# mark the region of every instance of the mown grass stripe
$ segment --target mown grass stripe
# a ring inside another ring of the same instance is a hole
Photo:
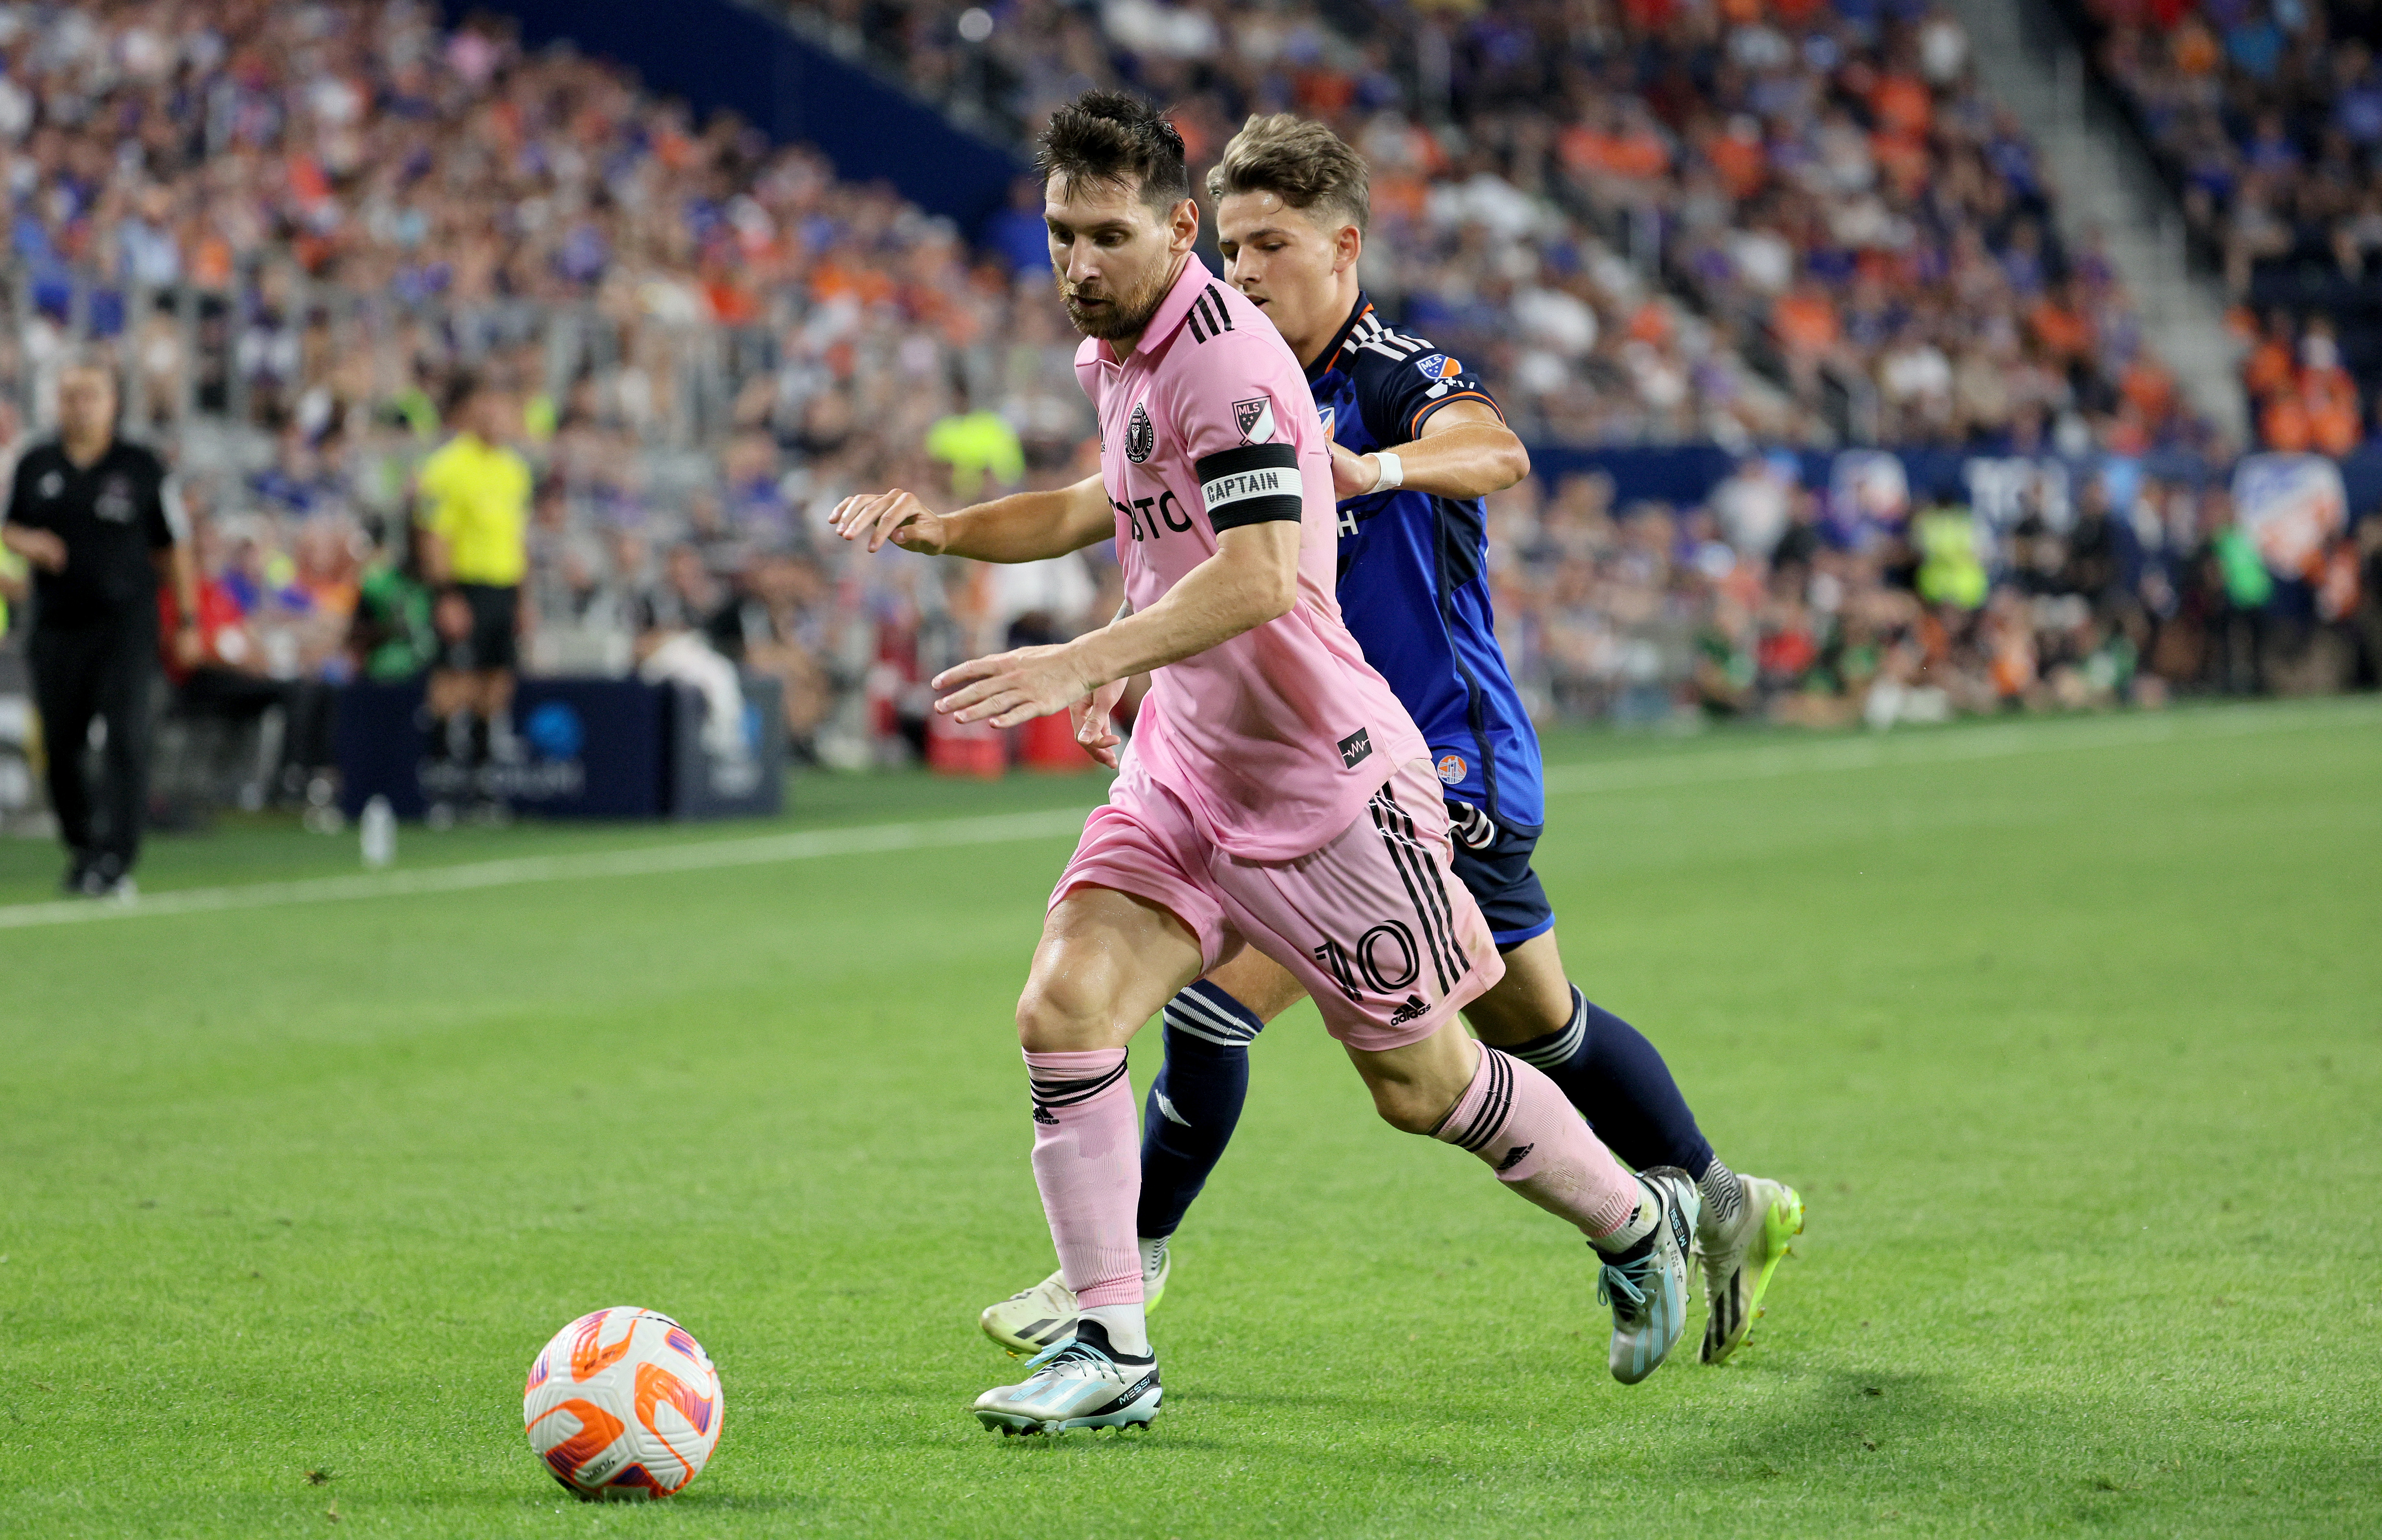
[[[1013,842],[1073,834],[1081,829],[1085,809],[1067,809],[979,817],[897,823],[738,839],[697,841],[610,851],[508,859],[390,872],[165,891],[125,903],[68,899],[0,907],[0,930],[448,893],[534,884],[688,873],[860,854]],[[2382,724],[2382,702],[2356,701],[2084,719],[2071,718],[1733,749],[1550,769],[1544,780],[1550,797],[1602,794],[2157,743]]]

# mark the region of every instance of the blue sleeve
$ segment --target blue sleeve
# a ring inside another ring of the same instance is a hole
[[[1384,350],[1389,344],[1376,344],[1356,348],[1351,363],[1359,409],[1377,441],[1385,446],[1406,443],[1419,436],[1424,422],[1441,408],[1458,400],[1479,400],[1502,416],[1502,411],[1475,374],[1457,358],[1424,343],[1415,351],[1394,357]]]

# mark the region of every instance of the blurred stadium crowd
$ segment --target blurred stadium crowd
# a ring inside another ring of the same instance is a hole
[[[827,0],[801,18],[900,64],[913,87],[1015,132],[1086,85],[1123,81],[1171,103],[1199,166],[1246,113],[1288,108],[1332,120],[1375,166],[1367,283],[1385,310],[1478,366],[1532,445],[1719,444],[1742,460],[1702,505],[1620,502],[1602,473],[1543,474],[1492,502],[1500,618],[1517,673],[1549,717],[1660,720],[1693,713],[1817,724],[2162,700],[2173,691],[2334,689],[2382,669],[2382,546],[2375,519],[2334,532],[2281,577],[2262,561],[2220,479],[2138,473],[2133,456],[2184,449],[2222,465],[2235,450],[2188,409],[2095,244],[2060,238],[2052,188],[2023,129],[1978,92],[1959,23],[1924,0],[1535,0],[1471,10],[1240,3]],[[964,232],[725,117],[700,125],[618,69],[406,1],[161,0],[78,7],[0,6],[0,160],[11,205],[0,430],[18,440],[71,345],[95,336],[117,349],[131,431],[173,448],[199,534],[208,671],[301,719],[319,685],[418,672],[431,649],[406,542],[411,472],[442,435],[434,402],[467,363],[506,389],[538,477],[528,591],[532,670],[623,674],[685,637],[778,679],[799,752],[840,766],[882,762],[921,742],[928,675],[966,652],[1069,633],[1112,611],[1117,578],[1105,552],[1017,570],[902,556],[853,561],[820,539],[822,515],[849,489],[898,484],[948,496],[1080,479],[1097,464],[1029,183],[985,229]],[[2025,487],[1993,509],[1811,485],[1794,454],[1865,443],[2116,458],[2117,471]],[[2314,326],[2249,357],[2297,397],[2326,365]],[[2336,80],[2343,116],[2365,79],[2283,26],[2296,81]],[[2193,207],[2220,222],[2289,177],[2238,176]],[[2136,56],[2180,45],[2147,14],[2113,24]]]
[[[2116,86],[2179,197],[2192,236],[2218,259],[2246,355],[2242,379],[2255,409],[2258,436],[2268,448],[2344,454],[2369,436],[2382,373],[2382,70],[2374,51],[2382,42],[2382,11],[2355,0],[2069,0],[2078,21],[2094,44],[2102,75]]]
[[[1517,428],[1532,442],[1924,443],[2130,452],[2204,439],[2095,242],[2069,251],[2051,220],[2052,187],[2024,130],[1979,92],[1959,21],[1927,0],[1525,0],[1486,7],[1342,6],[1246,1],[1177,7],[1134,0],[1094,8],[1037,0],[976,10],[961,0],[826,0],[817,9],[930,93],[962,97],[1026,128],[1085,85],[1123,83],[1173,104],[1195,161],[1213,156],[1247,113],[1292,110],[1328,120],[1369,157],[1376,182],[1368,285],[1403,309],[1410,327],[1485,365]]]

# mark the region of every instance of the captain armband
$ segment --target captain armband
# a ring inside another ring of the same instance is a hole
[[[1198,458],[1195,464],[1204,507],[1213,529],[1219,533],[1234,527],[1273,520],[1297,521],[1303,517],[1304,498],[1295,446],[1285,444],[1259,444],[1231,449]]]

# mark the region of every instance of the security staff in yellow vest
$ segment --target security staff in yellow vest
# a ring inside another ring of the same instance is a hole
[[[493,747],[508,752],[511,741],[509,721],[523,623],[520,594],[526,568],[526,531],[533,489],[532,469],[521,455],[504,445],[512,408],[508,396],[476,375],[464,373],[448,386],[445,416],[454,435],[423,464],[416,482],[423,571],[437,593],[434,617],[442,648],[428,682],[433,764],[424,778],[435,816],[451,816],[451,799],[478,792],[487,801],[484,768]]]
[[[1938,503],[1914,519],[1914,532],[1921,557],[1915,583],[1922,597],[1930,605],[1950,604],[1963,610],[1974,610],[1983,604],[1989,586],[1989,576],[1981,556],[1979,532],[1974,516],[1966,507]]]

